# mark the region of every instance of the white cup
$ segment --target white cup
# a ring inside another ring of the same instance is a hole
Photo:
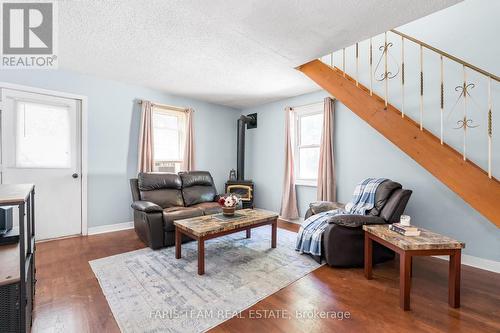
[[[401,225],[406,226],[410,226],[411,217],[407,215],[401,215],[400,220]]]

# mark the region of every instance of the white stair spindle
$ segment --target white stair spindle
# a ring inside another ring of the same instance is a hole
[[[355,46],[356,47],[355,52],[356,52],[355,54],[356,60],[355,58],[356,64],[356,85],[358,88],[359,84],[358,78],[359,70],[359,46],[357,42]]]
[[[369,55],[370,76],[370,96],[374,95],[373,94],[373,53],[372,38],[370,38]]]
[[[440,110],[440,143],[443,144],[444,134],[443,135],[444,129],[444,123],[443,125],[444,119],[443,121],[444,113],[444,68],[443,57],[441,54],[440,59]]]
[[[463,89],[463,107],[464,105],[463,112],[464,110],[463,125],[464,132],[463,139],[463,160],[466,161],[466,143],[467,123],[467,74],[465,65],[463,65],[463,76],[464,80]]]
[[[423,130],[423,48],[421,44],[420,47],[420,130]]]
[[[343,75],[344,79],[346,77],[345,66],[345,48],[343,48],[343,54],[342,67]]]
[[[402,100],[401,103],[401,114],[403,119],[405,116],[405,108],[404,110],[405,102],[405,88],[405,70],[404,65],[405,67],[404,58],[404,37],[401,37],[401,95]]]
[[[488,124],[488,176],[491,180],[492,176],[492,103],[491,82],[491,77],[488,77],[488,120],[487,118]]]
[[[387,33],[385,33],[384,38],[384,76],[385,74],[384,83],[384,92],[385,102],[384,100],[385,105],[385,109],[387,109],[388,105],[388,67],[387,58],[388,54]]]

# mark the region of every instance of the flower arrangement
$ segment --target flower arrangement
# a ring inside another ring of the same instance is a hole
[[[240,201],[240,198],[234,194],[228,194],[219,198],[218,203],[222,206],[223,214],[226,216],[234,216],[235,211],[236,207]]]
[[[240,200],[235,194],[228,194],[224,196],[219,197],[218,203],[223,207],[227,207],[230,208],[235,207],[237,206]]]

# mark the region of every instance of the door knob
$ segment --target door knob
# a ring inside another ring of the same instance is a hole
[[[72,178],[76,178],[74,179],[78,178],[79,175],[77,173],[73,173],[72,176]]]

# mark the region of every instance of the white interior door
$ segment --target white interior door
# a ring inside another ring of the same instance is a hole
[[[77,100],[22,91],[6,89],[1,89],[2,108],[1,113],[1,180],[2,184],[23,183],[35,183],[36,202],[35,211],[35,232],[38,240],[81,234],[82,230],[82,194],[81,171],[81,102]]]

